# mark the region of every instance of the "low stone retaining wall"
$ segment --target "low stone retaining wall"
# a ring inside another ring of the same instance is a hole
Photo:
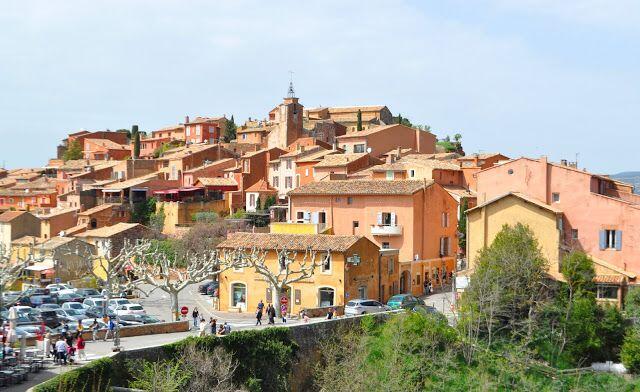
[[[125,326],[120,328],[120,337],[128,337],[179,332],[186,332],[190,330],[189,322],[187,319],[182,321],[168,322],[131,326]],[[93,333],[89,330],[84,330],[82,335],[84,339],[90,341],[93,339]],[[106,329],[98,330],[97,339],[103,339],[107,331]],[[36,346],[37,339],[35,338],[27,338],[27,345]],[[53,344],[60,334],[53,334],[51,339]]]
[[[305,310],[308,316],[312,318],[319,317],[326,317],[327,314],[331,308],[335,309],[337,313],[337,315],[344,315],[344,306],[335,306],[331,307],[327,307],[309,308],[305,308]]]

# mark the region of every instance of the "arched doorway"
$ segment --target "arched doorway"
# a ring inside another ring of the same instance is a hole
[[[411,275],[409,271],[404,271],[401,273],[400,280],[400,292],[403,293],[411,293],[411,287],[410,289],[411,281]]]
[[[319,307],[327,307],[334,306],[335,300],[334,301],[335,295],[335,291],[333,288],[327,287],[321,287],[318,292],[319,296]]]
[[[247,300],[246,293],[247,287],[246,289],[246,284],[238,282],[236,283],[232,283],[231,288],[231,297],[230,295],[231,302],[230,306],[242,309],[244,311],[246,311],[246,304]]]
[[[97,227],[97,222],[96,218],[92,218],[90,221],[90,228],[92,229],[96,229]]]

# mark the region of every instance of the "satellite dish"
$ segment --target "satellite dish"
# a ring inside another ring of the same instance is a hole
[[[368,147],[366,151],[368,152],[366,153],[371,153],[372,152],[372,148],[370,147]]]

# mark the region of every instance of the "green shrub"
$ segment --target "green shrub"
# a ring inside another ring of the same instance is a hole
[[[626,314],[630,317],[640,317],[640,288],[633,287],[635,288],[630,288],[625,298],[625,310]]]
[[[629,371],[635,373],[640,373],[640,328],[635,327],[630,329],[625,336],[620,355],[622,362]]]
[[[111,358],[101,358],[81,367],[71,370],[34,387],[34,392],[97,392],[106,391],[110,388],[111,382],[117,373],[117,368]]]

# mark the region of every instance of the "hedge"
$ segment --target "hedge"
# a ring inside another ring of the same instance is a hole
[[[234,332],[224,337],[211,336],[201,337],[189,337],[177,342],[161,346],[165,359],[171,359],[176,358],[186,345],[193,344],[204,349],[212,349],[221,345],[226,350],[231,353],[233,357],[239,364],[234,375],[234,381],[239,385],[243,385],[252,391],[277,391],[288,390],[288,383],[298,346],[290,337],[289,328],[268,328],[261,330],[249,330]],[[93,361],[86,365],[59,375],[34,388],[34,392],[65,392],[69,391],[92,392],[106,391],[109,386],[116,385],[125,386],[130,377],[124,361],[121,357],[117,356]]]

